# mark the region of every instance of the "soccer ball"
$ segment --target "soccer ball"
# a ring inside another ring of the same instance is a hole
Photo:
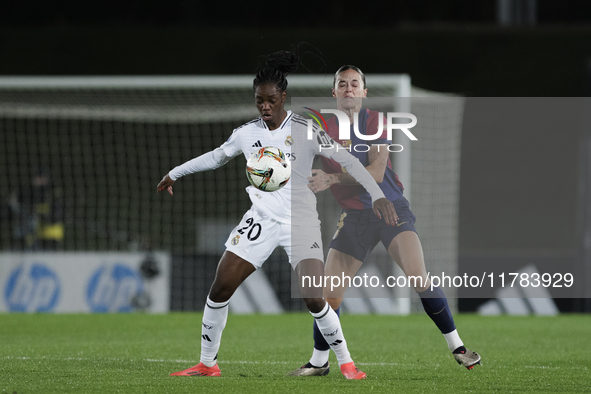
[[[289,181],[291,174],[291,170],[290,163],[283,152],[279,149],[274,147],[263,147],[253,152],[247,161],[246,170],[247,178],[254,187],[262,191],[271,192],[279,190]]]

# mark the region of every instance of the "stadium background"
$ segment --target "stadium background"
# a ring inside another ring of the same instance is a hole
[[[107,2],[92,6],[57,2],[50,6],[32,2],[0,6],[0,41],[3,45],[0,75],[141,75],[252,74],[258,65],[258,57],[300,41],[307,41],[319,48],[327,59],[326,73],[346,63],[356,64],[368,73],[408,73],[414,85],[425,89],[476,97],[587,96],[591,90],[589,74],[591,31],[591,15],[583,1],[539,1],[535,24],[525,18],[502,24],[498,20],[494,1],[454,1],[444,2],[428,1],[420,6],[406,0],[378,6],[362,6],[356,2],[333,2],[324,12],[310,13],[313,4],[304,2],[281,12],[274,8],[252,9],[244,3],[234,3],[229,13],[221,4],[162,4],[156,1],[119,4]],[[500,128],[496,133],[475,130],[462,136],[459,239],[460,266],[494,254],[504,259],[525,259],[551,255],[556,259],[572,261],[580,257],[581,237],[577,230],[580,206],[577,199],[579,170],[577,144],[580,137],[571,130],[559,130],[553,135],[541,135],[529,130],[515,140]],[[588,301],[558,300],[562,310],[590,311]],[[547,224],[554,215],[560,215],[560,227]],[[475,305],[465,300],[459,308],[470,311]],[[155,158],[148,166],[169,168]],[[505,185],[509,193],[497,194],[499,184]],[[115,240],[105,248],[123,248]],[[362,16],[350,11],[360,7]],[[142,179],[153,184],[159,179]]]

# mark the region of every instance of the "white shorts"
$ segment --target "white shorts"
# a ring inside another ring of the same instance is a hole
[[[249,262],[256,268],[260,268],[277,246],[283,247],[287,254],[291,265],[294,269],[301,260],[308,259],[316,259],[324,261],[321,233],[319,224],[307,226],[293,226],[293,231],[297,231],[298,236],[292,239],[292,225],[279,222],[269,217],[253,205],[245,214],[237,227],[233,229],[225,244],[227,250]]]

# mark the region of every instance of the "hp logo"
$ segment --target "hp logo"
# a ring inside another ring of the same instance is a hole
[[[115,264],[111,266],[103,266],[96,270],[89,280],[86,294],[87,302],[92,312],[129,312],[133,310],[131,303],[133,297],[142,292],[143,288],[143,282],[138,273],[127,266],[120,264]]]
[[[46,266],[38,263],[34,263],[30,265],[22,265],[15,269],[10,275],[6,285],[4,294],[8,310],[12,312],[49,312],[53,310],[58,302],[60,294],[60,282],[55,272]]]

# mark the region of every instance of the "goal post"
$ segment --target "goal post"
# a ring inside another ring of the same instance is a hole
[[[251,204],[243,188],[248,185],[244,172],[244,159],[239,157],[219,169],[188,178],[176,185],[174,200],[155,193],[155,184],[172,167],[221,145],[236,127],[258,116],[253,97],[252,75],[183,76],[0,77],[0,181],[6,187],[0,193],[0,250],[17,250],[23,246],[24,218],[19,216],[19,191],[26,189],[38,167],[50,170],[53,185],[62,190],[64,235],[59,248],[66,251],[139,250],[170,250],[172,254],[171,305],[173,310],[201,309],[215,270],[215,262],[223,251],[225,238]],[[394,168],[405,186],[405,195],[418,219],[417,226],[425,251],[427,265],[435,268],[431,272],[457,270],[457,232],[459,188],[459,143],[463,102],[412,88],[409,75],[366,74],[370,97],[410,98],[400,101],[400,112],[411,112],[417,116],[417,143],[412,143],[412,154],[405,143],[405,155],[391,154]],[[304,307],[300,301],[290,299],[290,268],[283,253],[275,253],[263,267],[285,310],[294,310]],[[333,75],[290,75],[288,93],[292,97],[328,97],[331,92]],[[420,309],[408,289],[396,289],[396,313],[406,313]],[[375,251],[376,259],[383,259],[378,265],[390,274],[395,269],[383,251]],[[335,221],[323,223],[323,239],[331,240]],[[319,195],[319,211],[323,210],[322,199],[333,199],[329,192]],[[376,307],[368,304],[368,312],[376,312]],[[414,99],[415,91],[424,97]]]

